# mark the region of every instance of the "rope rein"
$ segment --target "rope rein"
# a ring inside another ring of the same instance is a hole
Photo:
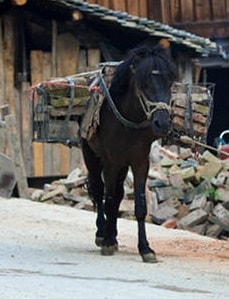
[[[171,108],[167,103],[161,102],[153,102],[149,101],[142,91],[138,88],[136,88],[137,90],[137,95],[144,112],[146,115],[147,119],[151,119],[152,115],[158,110],[166,110],[170,113],[171,112]]]

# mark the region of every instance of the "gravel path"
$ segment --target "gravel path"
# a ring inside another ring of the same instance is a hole
[[[168,229],[151,224],[147,224],[148,239],[158,255],[159,263],[155,264],[146,264],[142,262],[136,248],[137,236],[137,227],[136,222],[123,219],[119,219],[119,250],[115,256],[109,257],[101,256],[99,250],[94,244],[95,222],[95,213],[84,211],[64,206],[43,204],[22,199],[8,199],[0,198],[0,299],[38,299],[43,298],[52,299],[71,299],[76,298],[101,299],[150,298],[167,299],[171,298],[178,299],[194,298],[203,299],[207,298],[224,299],[229,299],[229,242],[211,239],[184,231]]]

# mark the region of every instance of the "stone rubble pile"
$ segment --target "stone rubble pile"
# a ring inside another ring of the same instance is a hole
[[[150,168],[147,182],[146,191],[148,210],[147,221],[170,228],[177,228],[192,231],[202,235],[206,235],[210,237],[228,240],[229,236],[229,159],[221,160],[207,150],[195,157],[191,149],[172,146],[165,148],[161,147],[157,142],[152,147],[150,158]],[[94,211],[94,206],[87,194],[85,187],[87,178],[85,170],[77,168],[65,179],[61,179],[45,185],[43,190],[31,190],[31,199],[33,200],[55,204],[60,204],[82,209]],[[134,219],[134,211],[133,178],[129,170],[125,183],[125,197],[120,206],[120,217],[124,217],[130,219]]]

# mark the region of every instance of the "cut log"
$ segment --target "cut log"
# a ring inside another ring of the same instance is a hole
[[[206,125],[207,118],[200,113],[193,112],[192,114],[192,118],[193,122],[195,122],[199,123],[203,125]],[[173,115],[178,116],[184,118],[186,112],[184,108],[177,107],[173,107],[175,108],[172,108],[172,114],[175,114]]]
[[[174,126],[178,131],[185,132],[188,130],[190,130],[190,122],[187,122],[187,128],[185,127],[185,123],[184,119],[178,116],[174,116],[172,121]],[[207,132],[207,130],[206,126],[204,126],[198,123],[193,122],[193,133],[197,136],[205,136]]]

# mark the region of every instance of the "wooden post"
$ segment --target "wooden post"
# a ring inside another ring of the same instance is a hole
[[[57,76],[62,76],[60,77],[72,75],[76,73],[78,68],[79,46],[79,42],[72,34],[68,33],[64,33],[57,36]]]
[[[44,147],[43,149],[44,153],[43,168],[43,175],[47,176],[49,175],[53,175],[53,170],[54,170],[53,166],[55,162],[55,158],[53,152],[53,144],[48,143],[44,143]],[[43,55],[43,80],[46,80],[52,76],[52,54],[47,52],[44,52]]]
[[[16,127],[16,120],[14,115],[7,115],[5,118],[5,124],[7,132],[8,138],[8,144],[10,149],[11,157],[13,163],[17,184],[20,197],[25,198],[29,198],[28,187],[27,179],[23,160],[21,148],[20,141]]]
[[[52,23],[52,55],[51,53],[52,57],[52,76],[55,77],[57,76],[57,57],[56,59],[57,51],[57,24],[55,20],[53,20]]]
[[[4,28],[4,32],[6,32],[3,37],[3,41],[4,45],[3,50],[4,75],[5,81],[5,88],[4,103],[10,104],[9,105],[11,111],[14,115],[16,110],[15,99],[14,77],[14,64],[15,48],[14,27],[14,17],[10,15],[4,15],[3,18]]]
[[[88,49],[88,67],[96,67],[100,62],[101,61],[100,56],[100,50],[98,49]]]
[[[66,33],[65,34],[61,34],[57,36],[57,41],[56,45],[57,47],[56,51],[57,57],[56,56],[57,68],[57,76],[61,76],[60,77],[72,75],[76,73],[78,69],[79,47],[79,42],[72,34]],[[55,162],[54,167],[54,171],[58,172],[64,175],[69,173],[70,165],[70,152],[69,148],[63,145],[56,144],[53,148],[53,158]]]
[[[4,73],[4,69],[3,52],[3,40],[2,23],[2,19],[0,16],[0,79],[1,77],[0,84],[0,105],[3,105],[4,103],[4,99],[5,89],[4,82],[5,78]]]
[[[31,51],[31,77],[32,85],[40,84],[43,80],[43,52],[38,50],[36,51]],[[43,166],[44,156],[43,150],[44,146],[43,143],[38,142],[34,142],[33,145],[33,149],[34,169],[34,175],[37,176],[42,176],[43,174]]]
[[[15,5],[22,6],[26,4],[27,2],[27,0],[12,0],[12,4]]]
[[[22,133],[21,138],[23,154],[24,161],[27,175],[32,177],[34,168],[33,161],[33,151],[31,139],[32,134],[32,130],[31,115],[32,111],[31,106],[32,104],[30,99],[29,98],[29,83],[27,82],[22,82],[21,91],[21,101],[22,119],[21,117]]]
[[[7,105],[4,105],[0,106],[0,152],[6,154],[8,154],[7,151],[8,150],[7,145],[7,133],[5,127],[5,116],[9,114],[9,106]]]

